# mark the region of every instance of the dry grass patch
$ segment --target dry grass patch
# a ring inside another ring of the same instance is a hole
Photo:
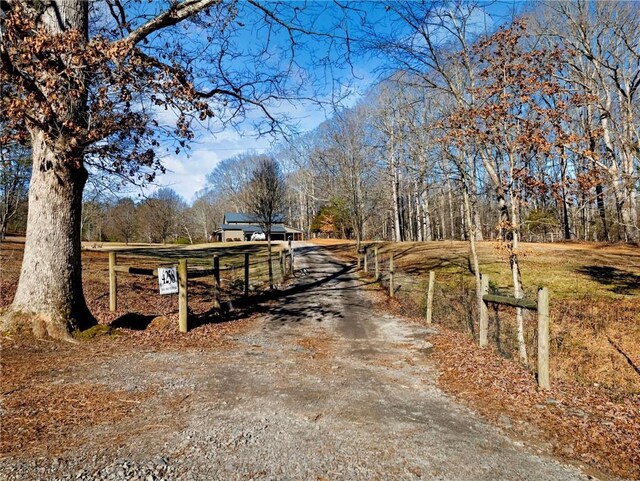
[[[438,365],[438,385],[484,416],[521,438],[537,440],[541,432],[556,454],[595,468],[595,475],[601,478],[603,473],[640,480],[640,394],[615,395],[601,386],[587,385],[565,380],[552,379],[552,389],[548,391],[538,390],[534,373],[517,362],[504,358],[495,348],[481,349],[467,333],[457,332],[440,325],[438,334],[428,338],[434,347],[430,355]],[[370,293],[376,307],[390,312],[397,316],[406,316],[408,309],[403,300],[391,299],[382,291]],[[423,319],[419,317],[407,321],[422,323]]]
[[[577,382],[585,386],[597,385],[608,389],[612,395],[640,394],[640,248],[626,245],[608,245],[589,243],[556,243],[552,244],[524,243],[521,252],[522,278],[527,296],[534,299],[539,286],[545,285],[551,293],[551,360],[552,378]],[[389,253],[394,252],[395,285],[405,313],[415,316],[423,316],[429,270],[436,270],[436,286],[434,304],[434,319],[439,323],[477,338],[477,311],[468,244],[464,242],[437,241],[396,243],[386,242],[366,243],[371,256],[372,247],[377,246],[383,271],[382,286],[387,289],[388,263]],[[501,354],[508,358],[516,358],[516,330],[514,309],[491,307],[490,312],[490,339]],[[478,246],[481,271],[490,276],[492,288],[505,293],[511,293],[511,276],[507,260],[496,250],[494,242],[480,242]],[[355,242],[324,240],[313,241],[346,260],[356,261]],[[535,312],[525,317],[528,350],[534,362],[537,345]],[[370,256],[369,266],[374,266]]]
[[[495,422],[505,414],[513,419],[527,421],[525,425],[517,423],[510,427],[520,435],[527,436],[527,424],[532,424],[543,430],[546,438],[551,441],[555,453],[582,462],[614,475],[638,479],[640,474],[640,397],[634,395],[613,401],[602,389],[579,386],[574,383],[555,382],[550,391],[537,390],[533,374],[516,363],[507,361],[492,350],[482,350],[462,334],[444,330],[434,338],[434,357],[438,362],[440,370],[439,384]]]

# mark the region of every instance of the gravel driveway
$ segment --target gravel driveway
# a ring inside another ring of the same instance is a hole
[[[198,480],[492,480],[592,480],[573,467],[563,465],[531,446],[512,440],[436,388],[437,373],[429,359],[429,330],[373,309],[361,281],[353,275],[351,269],[317,248],[300,243],[297,249],[297,282],[278,299],[261,308],[263,312],[252,330],[234,339],[233,346],[225,350],[153,351],[133,352],[127,359],[118,356],[77,367],[75,375],[115,390],[143,390],[153,388],[154,395],[142,402],[136,416],[80,433],[78,447],[57,458],[26,459],[8,458],[0,460],[0,479]]]

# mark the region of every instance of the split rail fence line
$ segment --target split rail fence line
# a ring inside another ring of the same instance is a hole
[[[549,310],[549,293],[546,287],[539,288],[537,294],[537,300],[500,295],[489,294],[489,276],[484,273],[481,277],[482,306],[479,322],[479,347],[488,347],[488,334],[489,312],[488,307],[490,303],[537,311],[538,356],[537,354],[538,386],[543,389],[550,389],[549,364],[549,343],[550,339],[549,332],[550,321]],[[427,293],[426,320],[427,325],[432,323],[433,302],[435,285],[435,271],[430,270]],[[388,257],[388,268],[389,296],[393,299],[396,295],[394,257],[391,252]],[[371,249],[364,247],[357,254],[357,263],[358,269],[362,268],[365,274],[369,276],[369,253]],[[374,277],[377,282],[382,280],[380,267],[387,264],[379,253],[378,247],[373,247]]]
[[[221,307],[220,303],[221,271],[234,271],[237,266],[220,267],[220,255],[212,255],[212,267],[188,267],[188,258],[179,258],[177,268],[178,282],[179,331],[185,334],[188,330],[187,314],[188,310],[188,280],[202,277],[213,276],[214,282],[213,307],[217,309]],[[112,312],[117,310],[117,273],[151,277],[158,277],[158,269],[154,268],[117,264],[117,251],[109,251],[109,307]],[[245,298],[249,296],[250,274],[250,267],[270,262],[268,260],[255,262],[250,264],[250,253],[242,253],[244,260],[242,265],[244,272],[243,294]],[[294,269],[292,251],[286,251],[280,250],[278,260],[283,280],[288,275],[292,274]],[[175,265],[175,260],[169,260],[162,265]]]

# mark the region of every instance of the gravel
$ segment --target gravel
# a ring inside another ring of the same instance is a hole
[[[365,480],[384,479],[565,481],[592,479],[577,468],[552,459],[541,439],[514,440],[436,388],[437,373],[429,359],[431,330],[375,310],[350,271],[316,250],[300,245],[296,259],[305,270],[292,288],[257,321],[253,330],[234,339],[234,345],[226,350],[202,349],[132,353],[128,359],[114,356],[108,363],[98,362],[77,368],[84,379],[118,390],[154,388],[154,395],[143,401],[132,416],[110,425],[98,425],[79,433],[83,443],[54,457],[9,456],[0,459],[0,480],[133,480],[144,481],[179,480]],[[500,423],[509,426],[509,418]]]

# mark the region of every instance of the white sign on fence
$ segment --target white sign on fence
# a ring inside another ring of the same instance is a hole
[[[159,267],[158,270],[159,287],[159,291],[161,295],[168,294],[174,294],[179,292],[178,285],[177,267],[173,266],[171,267]]]

